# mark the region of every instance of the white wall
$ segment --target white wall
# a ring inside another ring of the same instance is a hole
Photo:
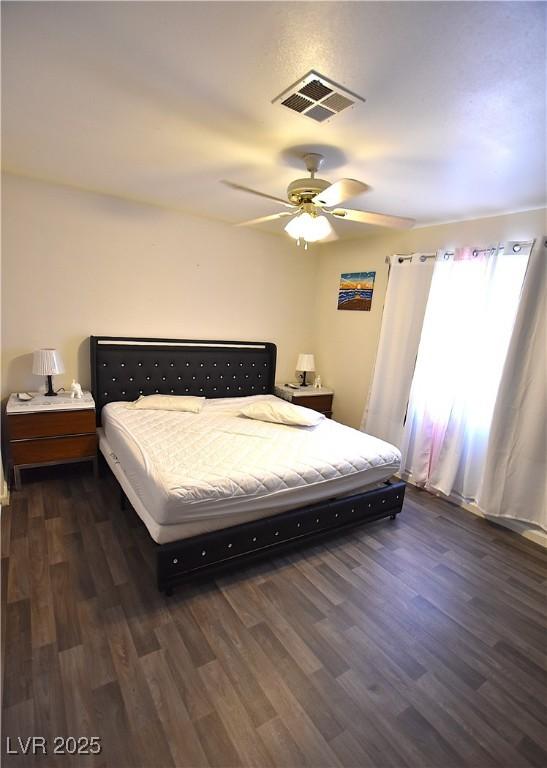
[[[515,239],[535,239],[539,241],[547,234],[546,209],[416,229],[406,232],[383,231],[365,239],[347,241],[324,246],[320,249],[317,292],[315,306],[315,338],[316,364],[324,383],[335,390],[334,415],[336,419],[355,427],[359,426],[371,382],[379,335],[387,278],[386,257],[394,253],[431,252],[439,248],[469,245],[484,245]],[[337,311],[337,293],[341,272],[376,270],[376,279],[371,312]]]
[[[3,175],[2,289],[2,396],[17,390],[36,388],[41,380],[31,374],[31,351],[42,346],[59,347],[65,362],[66,374],[55,378],[55,386],[66,386],[74,376],[87,388],[90,384],[88,336],[97,334],[274,341],[278,346],[278,381],[293,379],[297,353],[312,350],[312,323],[308,309],[312,302],[315,254],[295,248],[291,240],[247,229],[241,229],[172,211],[18,177]]]

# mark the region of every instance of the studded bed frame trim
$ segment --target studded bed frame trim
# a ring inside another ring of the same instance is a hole
[[[90,342],[92,385],[99,425],[102,408],[109,402],[134,400],[141,394],[201,395],[209,398],[234,397],[273,393],[275,380],[276,346],[268,342],[210,341],[101,336],[91,336]],[[156,545],[157,579],[159,589],[170,595],[175,584],[197,574],[235,567],[242,561],[256,558],[277,550],[302,544],[367,521],[396,516],[402,510],[405,482],[387,483],[378,488],[348,497],[329,500],[244,524],[162,545]]]
[[[403,481],[397,481],[364,493],[327,501],[236,526],[159,546],[157,554],[157,568],[158,588],[169,594],[175,584],[189,577],[194,577],[205,571],[224,570],[242,562],[264,556],[271,552],[312,542],[321,537],[335,534],[362,523],[389,517],[393,519],[401,511],[406,485]]]

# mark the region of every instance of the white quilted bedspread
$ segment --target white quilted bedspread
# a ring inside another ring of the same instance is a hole
[[[262,396],[208,400],[199,414],[128,409],[124,403],[110,403],[103,411],[103,422],[109,443],[116,453],[121,439],[131,447],[134,467],[124,466],[125,471],[134,476],[139,466],[146,477],[139,484],[144,496],[149,496],[151,484],[163,497],[162,504],[143,497],[159,523],[170,523],[199,514],[204,505],[214,513],[214,505],[248,498],[257,499],[304,487],[322,484],[352,475],[362,475],[365,483],[387,478],[399,469],[400,453],[395,447],[378,439],[327,419],[315,427],[296,427],[251,420],[240,415],[241,407],[256,400],[277,399],[272,395]]]

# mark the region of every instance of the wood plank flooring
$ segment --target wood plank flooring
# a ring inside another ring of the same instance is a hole
[[[97,768],[313,767],[398,768],[518,768],[547,766],[547,707],[546,636],[547,556],[540,546],[412,488],[399,519],[369,524],[318,546],[242,569],[228,576],[180,588],[171,599],[157,593],[154,580],[151,539],[133,511],[119,509],[117,487],[111,476],[94,481],[85,467],[32,472],[2,514],[3,765],[93,766]],[[102,748],[100,755],[7,756],[5,743],[34,735],[47,737],[50,754],[55,736],[100,736]]]

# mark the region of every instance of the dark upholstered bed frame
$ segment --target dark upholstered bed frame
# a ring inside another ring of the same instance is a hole
[[[196,395],[210,398],[235,397],[274,393],[276,359],[276,345],[265,342],[205,341],[170,339],[91,336],[90,341],[92,388],[99,425],[102,408],[111,401],[133,401],[140,395],[155,394]],[[406,483],[387,481],[381,487],[347,497],[335,498],[247,523],[161,545],[156,545],[158,588],[168,594],[172,592],[174,585],[188,577],[207,571],[220,570],[254,558],[346,529],[362,522],[389,517],[393,519],[401,511]]]

